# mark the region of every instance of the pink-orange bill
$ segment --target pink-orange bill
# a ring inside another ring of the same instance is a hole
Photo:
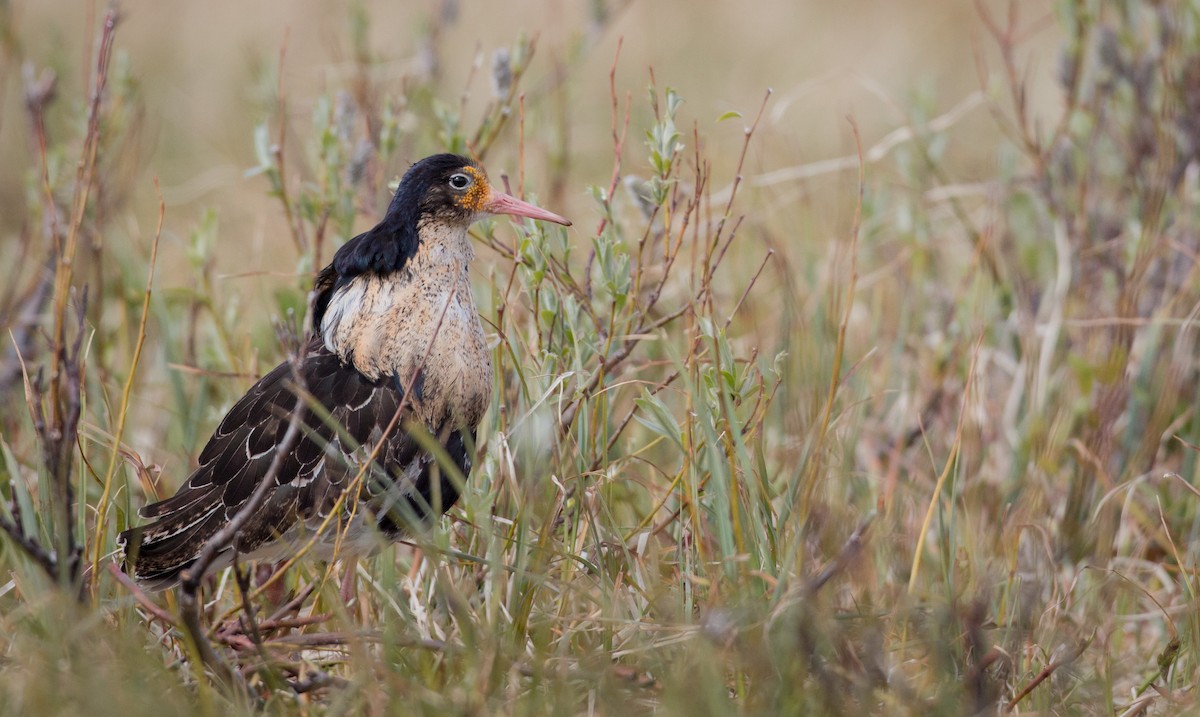
[[[564,217],[548,211],[493,188],[491,192],[489,201],[484,205],[483,210],[492,214],[505,214],[552,222],[571,227],[572,222]]]

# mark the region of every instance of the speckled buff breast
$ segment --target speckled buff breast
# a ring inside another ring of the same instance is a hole
[[[286,558],[325,526],[311,554],[322,559],[371,551],[380,544],[377,536],[397,539],[450,508],[460,495],[461,477],[469,475],[476,430],[491,399],[493,368],[469,281],[469,264],[475,258],[467,231],[473,222],[488,215],[507,214],[569,225],[570,221],[491,188],[483,169],[468,158],[443,153],[419,161],[406,172],[382,222],[344,244],[314,281],[313,322],[315,333],[301,362],[281,364],[261,379],[229,410],[202,451],[197,468],[174,496],[140,511],[151,522],[120,534],[126,569],[151,588],[173,587],[220,530],[236,520],[237,533],[207,569],[229,564],[235,554],[260,559]],[[296,405],[303,430],[289,451],[279,451]],[[413,434],[423,430],[441,444],[442,465]],[[249,502],[265,482],[270,483],[257,506]],[[328,520],[338,505],[345,516]],[[368,467],[362,484],[353,482]]]
[[[469,283],[468,264],[475,257],[466,232],[447,231],[445,227],[426,227],[422,233],[435,236],[423,243],[402,271],[358,276],[332,296],[320,329],[327,348],[367,377],[375,379],[387,375],[399,377],[404,385],[411,379],[416,390],[410,397],[417,417],[430,428],[448,421],[457,427],[477,425],[490,401],[493,380],[491,360]]]

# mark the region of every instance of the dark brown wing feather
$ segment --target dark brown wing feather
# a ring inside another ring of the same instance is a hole
[[[123,532],[119,539],[137,578],[158,589],[173,586],[212,536],[240,510],[266,475],[286,430],[296,399],[290,364],[284,362],[262,378],[227,413],[200,454],[198,467],[174,496],[142,508],[141,515],[154,522]],[[302,412],[302,434],[280,468],[265,502],[235,539],[232,548],[245,555],[268,545],[303,521],[314,522],[326,517],[400,407],[402,393],[393,377],[370,381],[314,340],[300,369],[310,396],[326,410],[316,412],[308,405]],[[381,450],[371,476],[355,499],[362,499],[384,533],[394,536],[405,532],[413,520],[423,520],[450,507],[458,497],[458,485],[422,451],[405,426],[402,416]],[[473,444],[474,432],[439,427],[434,431],[463,475],[469,471],[468,434]]]

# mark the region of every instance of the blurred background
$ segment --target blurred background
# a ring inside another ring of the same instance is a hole
[[[48,544],[72,525],[90,565],[100,566],[144,500],[175,488],[228,405],[283,355],[274,322],[302,317],[311,276],[342,242],[378,220],[393,181],[416,159],[444,149],[482,155],[492,179],[575,221],[570,231],[481,222],[473,282],[485,325],[496,342],[497,394],[484,425],[469,492],[418,548],[382,552],[355,575],[364,594],[351,615],[335,602],[328,566],[287,572],[289,589],[318,591],[300,612],[337,614],[328,625],[281,627],[267,639],[289,681],[314,664],[354,686],[336,694],[369,713],[624,714],[837,714],[1141,714],[1155,699],[1166,713],[1193,703],[1200,660],[1197,594],[1200,307],[1200,3],[994,0],[694,1],[155,2],[123,5],[97,128],[86,128],[104,3],[0,0],[0,325],[7,329],[0,388],[10,410],[0,417],[0,514]],[[186,706],[193,705],[180,632],[113,575],[74,577],[106,618],[67,636],[35,556],[0,541],[0,704],[56,705],[59,680],[9,679],[3,659],[16,654],[35,676],[77,664],[78,685],[125,679],[138,659]],[[49,325],[87,338],[75,399],[85,403],[77,445],[35,421],[38,407],[70,406],[71,384],[45,389],[35,367],[51,365]],[[214,599],[213,634],[260,691],[286,706],[298,699],[252,663],[231,588]],[[380,624],[396,651],[292,652],[297,640],[355,630]],[[67,451],[80,499],[60,516],[48,446]],[[69,284],[53,285],[56,229],[81,240]],[[82,209],[76,172],[96,136],[99,148]],[[133,701],[110,713],[162,715],[162,705]],[[153,299],[145,296],[162,197]],[[93,299],[76,319],[84,283]],[[86,688],[72,702],[89,715]]]
[[[746,161],[749,175],[854,153],[847,117],[859,124],[866,147],[910,121],[910,105],[918,98],[922,109],[938,115],[985,87],[996,49],[981,40],[981,21],[973,3],[949,0],[816,2],[768,1],[747,8],[724,2],[555,2],[551,1],[366,3],[326,2],[194,3],[169,1],[123,7],[118,57],[131,68],[144,111],[138,135],[128,145],[130,171],[136,173],[131,217],[149,229],[156,209],[152,180],[159,178],[167,205],[167,235],[186,233],[208,207],[219,209],[223,242],[269,248],[279,216],[261,178],[244,176],[255,164],[253,128],[269,114],[278,86],[288,95],[288,116],[304,125],[318,94],[346,86],[356,71],[353,33],[363,33],[373,79],[382,93],[400,96],[406,83],[429,80],[438,99],[453,106],[466,96],[464,123],[470,125],[490,99],[492,55],[523,37],[537,37],[537,54],[524,87],[529,112],[544,116],[561,109],[564,115],[529,132],[527,142],[550,149],[566,141],[573,157],[563,207],[577,215],[592,211],[583,188],[604,183],[611,165],[609,70],[622,43],[615,81],[620,96],[633,92],[636,127],[645,120],[649,71],[685,98],[687,127],[695,123],[709,143],[733,149],[768,88],[774,91],[760,135]],[[103,2],[13,2],[6,17],[24,58],[57,71],[61,93],[77,101]],[[25,219],[26,170],[35,166],[35,153],[19,114],[10,114],[0,126],[0,145],[9,169],[0,176],[0,229],[10,241]],[[1031,104],[1052,109],[1057,104],[1053,75],[1060,39],[1046,3],[1022,3],[1023,17],[1034,22],[1022,48],[1030,53]],[[968,179],[992,172],[996,158],[984,138],[997,130],[981,106],[965,117],[947,159],[948,171]],[[791,182],[778,190],[798,197],[833,183],[838,189],[826,199],[846,201],[842,176],[836,173],[812,183]],[[20,69],[10,52],[2,75],[6,105],[21,102]],[[845,231],[844,217],[825,209],[814,220]],[[262,254],[217,257],[243,271]],[[715,162],[733,163],[737,152],[715,153]],[[746,119],[716,122],[726,112],[740,112]],[[550,88],[561,81],[566,91],[550,99]]]

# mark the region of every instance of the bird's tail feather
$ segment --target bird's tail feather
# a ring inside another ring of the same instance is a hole
[[[142,515],[159,517],[154,522],[127,530],[120,534],[117,541],[124,554],[123,569],[150,589],[163,590],[178,584],[183,571],[193,564],[209,539],[218,531],[225,520],[225,512],[221,501],[214,496],[207,506],[202,495],[165,510],[160,509],[161,503],[143,508]]]

